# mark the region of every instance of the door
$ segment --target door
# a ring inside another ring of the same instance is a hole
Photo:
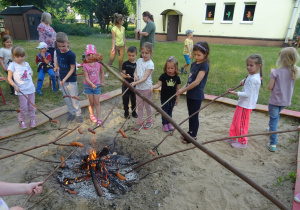
[[[177,15],[168,15],[168,19],[167,32],[167,41],[177,41],[178,29],[179,16]]]
[[[30,40],[38,40],[39,38],[39,37],[38,33],[37,28],[40,22],[41,18],[41,14],[27,14],[28,29],[29,31],[30,36]]]

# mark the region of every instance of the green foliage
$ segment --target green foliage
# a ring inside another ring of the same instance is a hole
[[[291,182],[295,183],[296,179],[296,171],[293,171],[289,173],[289,175]]]
[[[134,31],[126,31],[125,34],[126,38],[135,38],[135,34]]]
[[[88,36],[93,34],[100,31],[98,30],[100,29],[94,29],[89,27],[87,24],[83,23],[76,23],[66,24],[62,23],[59,21],[55,20],[52,24],[53,29],[57,32],[64,32],[69,35],[84,36]]]

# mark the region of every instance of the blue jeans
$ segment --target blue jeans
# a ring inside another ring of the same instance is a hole
[[[162,110],[165,112],[172,118],[172,113],[175,103],[176,102],[171,100],[162,107]],[[169,123],[162,115],[162,125],[168,124]],[[161,99],[161,104],[163,104],[166,102],[162,100]]]
[[[36,88],[37,92],[40,92],[43,84],[44,78],[46,73],[44,73],[43,69],[40,69],[40,71],[38,73],[37,90]],[[56,89],[56,79],[55,74],[53,70],[54,69],[49,69],[47,73],[48,73],[50,78],[51,78],[52,82],[53,90],[55,93]]]
[[[280,116],[280,114],[281,110],[285,108],[285,106],[277,106],[269,104],[268,109],[269,107],[269,113],[270,119],[269,123],[270,131],[277,131],[278,123]],[[270,137],[270,144],[273,145],[277,145],[278,143],[277,138],[277,134],[272,134]]]

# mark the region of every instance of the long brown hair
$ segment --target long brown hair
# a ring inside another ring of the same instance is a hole
[[[253,60],[257,66],[259,64],[261,65],[259,69],[260,69],[261,87],[263,84],[262,80],[263,74],[263,60],[261,55],[257,54],[252,54],[254,55],[250,55],[246,60],[246,61],[251,60]]]
[[[151,15],[149,11],[146,11],[142,13],[142,16],[145,17],[149,17],[150,20],[154,22],[154,19],[152,13]]]

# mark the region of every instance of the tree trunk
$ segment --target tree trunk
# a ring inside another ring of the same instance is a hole
[[[90,19],[89,17],[90,21],[90,27],[93,28],[93,12],[91,11],[89,15]]]

